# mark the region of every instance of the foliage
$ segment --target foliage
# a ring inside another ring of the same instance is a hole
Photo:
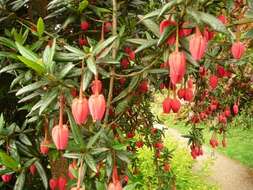
[[[211,124],[215,135],[219,129],[225,136],[227,127],[217,119],[223,112],[226,106],[239,105],[241,111],[251,103],[252,92],[251,77],[252,69],[251,26],[246,24],[252,22],[252,1],[243,2],[221,1],[185,1],[179,0],[165,1],[123,0],[119,1],[55,0],[34,0],[16,1],[0,0],[1,27],[0,50],[1,72],[10,74],[14,77],[9,89],[18,97],[18,110],[26,111],[26,118],[21,123],[7,122],[0,133],[2,138],[0,163],[4,165],[2,173],[12,173],[17,178],[9,183],[17,190],[41,184],[47,189],[49,179],[67,178],[68,166],[72,162],[76,164],[70,172],[76,175],[68,181],[67,188],[104,189],[120,184],[132,190],[137,184],[127,184],[127,180],[122,177],[127,174],[133,178],[128,164],[138,162],[135,155],[138,146],[145,145],[155,152],[154,162],[158,179],[157,184],[160,189],[166,189],[177,180],[176,174],[172,173],[165,174],[162,169],[165,163],[171,161],[172,149],[164,147],[162,137],[165,133],[153,127],[155,120],[150,108],[151,92],[157,92],[161,84],[166,86],[168,97],[176,98],[176,89],[186,86],[188,80],[193,80],[194,101],[189,106],[198,120],[203,113],[209,116],[200,119]],[[205,57],[201,60],[195,61],[188,46],[193,35],[194,27],[203,33],[207,30],[216,34],[209,42]],[[174,85],[171,79],[172,68],[160,66],[168,62],[169,56],[181,50],[186,56],[187,68],[180,69],[183,80]],[[85,101],[86,96],[89,101],[85,108],[91,113],[81,125],[77,124],[74,110],[72,106],[75,99]],[[216,66],[221,66],[230,74],[220,78],[220,82],[216,90],[209,88],[208,77],[216,72]],[[231,44],[242,39],[247,48],[244,56],[240,59],[234,59],[230,53]],[[195,126],[188,137],[193,146],[202,147],[202,131]],[[41,178],[41,182],[27,180],[27,168],[34,163]],[[219,108],[210,114],[205,113],[213,99],[219,102]],[[159,31],[159,24],[172,19],[174,24]],[[191,29],[190,36],[180,37],[179,29]],[[47,155],[38,154],[41,144],[50,150]],[[229,23],[224,23],[216,17],[224,13],[228,17]],[[203,78],[198,70],[203,66],[209,71]],[[68,142],[68,147],[60,148],[54,143]],[[103,98],[103,104],[99,101],[89,102],[94,98]],[[94,112],[102,114],[103,118],[94,118]],[[170,44],[168,40],[171,36],[175,42]],[[65,131],[64,135],[59,134],[64,127]],[[133,171],[139,169],[135,165]],[[99,80],[102,84],[99,89]]]

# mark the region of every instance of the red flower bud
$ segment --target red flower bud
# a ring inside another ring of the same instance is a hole
[[[122,68],[125,69],[127,69],[130,63],[129,62],[127,58],[123,58],[120,63]]]
[[[205,53],[207,46],[207,41],[205,37],[203,37],[199,29],[200,28],[196,28],[196,32],[192,37],[190,40],[189,47],[189,49],[194,60],[198,61],[201,60]]]
[[[74,161],[70,164],[69,165],[68,170],[68,174],[69,178],[73,180],[75,177],[72,173],[73,170],[77,170],[77,166],[76,161]]]
[[[4,183],[9,183],[10,182],[12,178],[12,174],[5,174],[1,176],[2,179]]]
[[[65,177],[59,177],[58,180],[58,184],[59,190],[66,190],[66,187],[67,181]]]
[[[52,132],[52,138],[57,149],[58,150],[62,150],[66,149],[68,143],[69,131],[68,126],[66,125],[57,125],[53,127]]]
[[[76,123],[79,125],[84,124],[87,120],[89,112],[88,102],[86,98],[84,97],[82,98],[77,98],[73,99],[71,108],[72,110],[72,114],[74,118]]]
[[[142,148],[144,144],[143,141],[137,141],[136,144],[137,149],[138,148]]]
[[[237,115],[239,111],[238,105],[235,103],[233,106],[233,111],[234,115]]]
[[[31,174],[34,175],[35,175],[37,169],[35,165],[36,164],[32,164],[29,168]]]
[[[175,85],[175,84],[180,83],[185,74],[186,68],[186,61],[185,54],[182,52],[174,51],[176,52],[171,53],[169,57],[170,75],[171,82]]]
[[[104,97],[101,93],[100,95],[96,94],[95,95],[91,95],[88,101],[90,113],[92,117],[94,122],[97,121],[101,121],[104,115],[106,108],[106,102]]]
[[[83,21],[82,23],[81,21],[80,27],[83,31],[87,31],[89,28],[89,23],[87,21]]]
[[[167,27],[172,26],[176,26],[176,22],[174,22],[169,20],[165,20],[161,22],[160,25],[160,34],[162,34]],[[176,39],[176,38],[175,34],[173,34],[169,36],[167,40],[167,44],[169,45],[173,45],[175,43]]]
[[[180,111],[181,104],[179,100],[177,99],[172,99],[170,103],[171,105],[171,107],[174,113],[178,113],[179,109]]]
[[[231,113],[230,108],[228,107],[226,107],[225,112],[224,112],[226,117],[230,117]]]
[[[185,91],[184,96],[184,100],[189,101],[189,102],[193,100],[194,95],[192,89],[190,88],[186,88]]]
[[[40,152],[44,155],[46,155],[47,154],[49,150],[49,146],[50,142],[47,140],[45,139],[41,142],[40,147]]]
[[[163,168],[165,172],[169,172],[171,168],[169,163],[164,163],[164,164]]]
[[[231,50],[232,54],[235,59],[240,59],[244,53],[246,49],[244,44],[242,42],[238,41],[239,42],[235,42],[232,46]]]
[[[50,189],[52,190],[56,190],[58,186],[58,180],[56,179],[51,178],[49,182]]]
[[[213,90],[217,87],[218,83],[218,77],[215,75],[211,75],[213,76],[210,76],[209,80],[209,84],[212,90],[213,88]]]
[[[146,93],[149,89],[149,85],[147,80],[143,80],[140,84],[138,89],[140,89],[138,90],[142,93]]]
[[[170,113],[171,107],[171,100],[168,96],[163,102],[163,112],[166,113]]]
[[[227,16],[221,15],[219,16],[218,17],[218,18],[224,25],[228,23],[228,21],[226,17]]]
[[[107,33],[111,31],[112,27],[112,23],[110,22],[105,22],[104,27],[104,32]]]
[[[202,78],[203,77],[206,75],[207,71],[205,67],[204,66],[200,66],[199,69],[199,74]]]
[[[80,46],[84,46],[88,45],[88,42],[86,38],[79,38],[79,42],[78,40]]]

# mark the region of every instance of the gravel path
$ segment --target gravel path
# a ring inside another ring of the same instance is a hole
[[[198,158],[196,163],[193,169],[197,171],[203,164],[205,160],[212,159],[213,163],[210,167],[211,173],[207,180],[211,182],[216,183],[221,187],[221,190],[253,190],[253,170],[250,169],[242,165],[237,161],[231,159],[215,151],[214,152],[207,147],[203,147],[204,151],[204,156]],[[179,132],[175,129],[171,128],[167,128],[167,130],[166,135],[171,136],[178,141],[181,141],[182,146],[187,146],[187,139],[183,138]]]

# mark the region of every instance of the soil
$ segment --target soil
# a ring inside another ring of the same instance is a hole
[[[203,147],[204,151],[204,156],[200,157],[198,157],[195,164],[193,168],[194,171],[198,171],[203,165],[207,160],[212,160],[213,162],[214,163],[210,165],[210,176],[207,177],[207,181],[212,183],[216,183],[221,189],[222,190],[253,190],[253,170],[244,166],[237,161],[229,158],[207,147]],[[167,130],[166,135],[171,136],[177,140],[177,141],[181,142],[182,146],[187,146],[187,139],[183,138],[179,132],[175,129],[171,128],[166,128]]]

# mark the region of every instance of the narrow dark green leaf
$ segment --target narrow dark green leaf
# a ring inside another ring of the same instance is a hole
[[[113,99],[112,103],[116,102],[127,96],[131,91],[132,93],[132,91],[136,86],[137,85],[139,80],[139,76],[134,76],[131,81],[128,87],[124,90],[116,97]]]
[[[134,44],[143,45],[143,44],[148,42],[148,40],[146,39],[136,38],[132,38],[134,39],[127,39],[126,41]]]
[[[1,57],[5,58],[9,58],[17,60],[18,59],[17,54],[8,52],[0,51],[0,59]]]
[[[37,158],[32,158],[30,159],[24,163],[23,167],[27,168],[31,166],[36,160],[37,162]]]
[[[35,92],[33,93],[32,93],[25,97],[19,100],[18,103],[20,103],[28,101],[42,94],[39,92]]]
[[[6,167],[11,169],[15,171],[17,171],[19,167],[19,163],[7,154],[5,152],[1,151],[0,152],[0,161],[1,165],[7,166]]]
[[[97,142],[98,139],[103,131],[103,129],[102,127],[98,133],[95,133],[97,134],[90,138],[90,139],[87,145],[87,149],[93,148],[91,147],[93,146],[95,142]]]
[[[41,115],[46,108],[49,107],[49,106],[53,101],[56,102],[53,100],[57,99],[58,93],[58,91],[57,90],[53,90],[50,92],[42,98],[42,104],[39,111],[39,115]],[[57,100],[56,101],[57,103]]]
[[[149,19],[147,19],[143,20],[143,16],[139,15],[138,18],[143,21],[141,22],[150,30],[159,38],[160,36],[159,27],[153,20]]]
[[[24,144],[28,146],[32,146],[32,144],[28,137],[27,136],[27,135],[21,133],[19,136],[20,141]]]
[[[89,167],[89,168],[95,172],[97,172],[96,165],[96,163],[92,156],[89,154],[85,154],[84,159],[86,163]]]
[[[45,73],[46,70],[43,64],[39,62],[39,59],[38,62],[35,62],[28,59],[22,56],[18,56],[19,60],[23,62],[26,66],[34,70],[39,74],[41,74]]]
[[[38,60],[38,56],[29,49],[23,46],[18,42],[16,42],[16,45],[21,55],[25,58],[36,63]]]
[[[43,35],[45,28],[44,22],[42,18],[40,17],[37,22],[37,32],[39,37],[41,37]]]
[[[161,10],[161,12],[160,12],[158,17],[160,17],[175,5],[179,4],[185,1],[183,0],[173,0],[169,1],[166,5],[165,4]]]
[[[18,63],[16,64],[11,64],[4,67],[0,70],[0,73],[5,73],[3,72],[11,71],[15,70],[19,68],[23,68],[24,66]]]
[[[73,159],[77,159],[81,158],[81,154],[75,153],[64,153],[63,156],[67,158]]]
[[[24,87],[19,90],[18,91],[16,94],[16,96],[18,96],[25,93],[36,90],[36,89],[40,88],[48,83],[45,81],[39,81],[28,85]]]
[[[97,75],[97,72],[96,63],[93,57],[91,55],[87,60],[86,62],[87,64],[88,69],[95,75]]]
[[[13,49],[16,49],[17,47],[15,43],[14,41],[13,43],[13,41],[9,39],[4,37],[0,37],[0,44]]]
[[[105,147],[101,147],[99,148],[95,148],[91,150],[91,154],[93,155],[100,154],[104,152],[111,150]]]
[[[117,104],[115,111],[116,115],[117,115],[125,111],[129,106],[129,101],[126,97],[126,99],[124,99]]]
[[[25,170],[22,170],[22,171],[17,178],[14,188],[14,190],[23,190],[23,189],[25,182]]]
[[[176,29],[176,27],[174,26],[169,26],[168,28],[167,26],[161,35],[157,43],[157,46],[159,46],[165,42],[168,38]]]
[[[38,173],[40,176],[42,180],[44,188],[47,189],[48,189],[48,181],[46,173],[44,169],[39,161],[37,161],[34,163],[37,169]]]
[[[69,45],[65,45],[64,48],[65,48],[69,51],[75,54],[80,57],[85,57],[85,55],[84,51],[83,51],[79,49]]]
[[[143,16],[143,18],[138,22],[142,22],[140,21],[147,19],[157,16],[158,16],[161,10],[162,9],[159,9],[155,10]]]
[[[60,71],[59,76],[60,79],[62,79],[76,66],[72,63],[68,63],[65,67],[64,65],[64,68]]]
[[[116,36],[112,36],[110,37],[101,43],[100,43],[95,47],[93,51],[93,55],[96,56],[99,54],[107,47],[112,43],[114,42],[114,40],[118,37]]]
[[[158,41],[156,40],[146,40],[146,42],[144,43],[135,50],[135,53],[141,52],[141,51],[153,46],[156,45]]]
[[[87,68],[83,75],[83,87],[82,88],[84,92],[88,87],[92,79],[92,75],[93,76],[91,71],[88,69]]]
[[[121,152],[117,151],[116,156],[121,160],[129,164],[131,163],[130,159],[129,158],[129,154],[127,152],[119,151]]]
[[[74,137],[74,142],[75,140],[76,144],[81,144],[79,145],[84,146],[84,142],[82,136],[81,130],[80,129],[75,122],[71,112],[67,109],[67,113],[70,124],[71,129],[73,137]]]

